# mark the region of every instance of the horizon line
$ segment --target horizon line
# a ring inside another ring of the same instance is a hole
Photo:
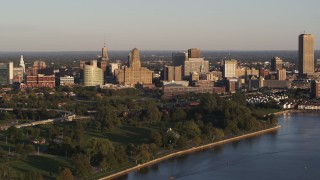
[[[10,50],[8,51],[0,51],[0,53],[17,53],[22,52],[20,53],[27,52],[25,53],[32,52],[99,52],[102,50],[36,50],[18,51]],[[203,49],[205,50],[200,49],[200,51],[208,51],[225,52],[234,51],[241,52],[245,52],[252,51],[250,52],[259,51],[298,51],[298,49],[292,50],[292,49],[274,50],[238,50],[213,50]],[[155,50],[141,49],[137,49],[140,51],[164,51],[181,52],[185,52],[189,49],[183,50]],[[125,51],[131,52],[130,51],[132,50],[108,50],[108,52]],[[320,51],[320,49],[314,49],[314,51]]]

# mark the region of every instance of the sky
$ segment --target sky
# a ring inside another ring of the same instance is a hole
[[[135,47],[142,50],[184,50],[194,47],[204,50],[298,50],[298,35],[303,32],[315,34],[315,49],[320,49],[320,0],[314,0],[56,0],[52,1],[36,0],[0,0],[0,51],[93,51],[100,50],[106,39],[106,45],[109,50],[129,50]]]

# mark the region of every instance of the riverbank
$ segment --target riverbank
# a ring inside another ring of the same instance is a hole
[[[246,134],[231,138],[212,143],[195,147],[188,149],[172,153],[159,158],[155,159],[143,164],[137,164],[139,165],[133,167],[119,172],[102,178],[100,178],[100,180],[104,180],[111,179],[124,175],[132,171],[133,171],[152,165],[171,158],[182,155],[187,154],[205,149],[219,145],[235,141],[239,140],[258,135],[274,131],[280,128],[281,126],[278,125],[278,126],[270,128],[255,132]]]
[[[312,112],[311,110],[301,110],[295,109],[291,109],[289,110],[285,110],[273,113],[274,115],[279,116],[277,115],[282,115],[288,113],[299,113]]]

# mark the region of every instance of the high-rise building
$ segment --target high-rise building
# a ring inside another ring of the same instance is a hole
[[[320,80],[315,80],[311,81],[311,97],[316,98],[320,97]]]
[[[13,84],[13,75],[14,77],[13,68],[13,62],[9,62],[8,65],[8,84]]]
[[[314,73],[314,36],[311,34],[302,34],[300,35],[299,36],[299,76],[301,77],[306,74],[310,74]]]
[[[141,67],[140,54],[139,50],[135,48],[130,52],[130,53],[128,57],[128,67],[125,67],[122,69],[115,70],[115,74],[117,82],[120,84],[132,87],[134,87],[139,84],[140,85],[151,85],[152,83],[152,76],[153,72],[148,69],[144,67]]]
[[[189,77],[190,75],[190,73],[197,72],[198,74],[205,73],[209,72],[209,61],[205,61],[204,58],[188,58],[188,60],[184,62],[184,77]]]
[[[228,78],[232,78],[236,77],[236,76],[237,60],[224,60],[223,65],[223,77]]]
[[[103,85],[104,83],[103,70],[97,66],[97,60],[92,60],[91,62],[90,60],[90,65],[84,64],[83,77],[84,75],[84,86],[92,86]]]
[[[102,57],[101,55],[102,60],[109,60],[107,52],[107,49],[104,42],[104,47],[102,49]]]
[[[184,66],[184,62],[188,60],[188,53],[184,52],[175,52],[171,54],[173,55],[172,56],[173,66]]]
[[[162,80],[169,81],[181,81],[182,79],[181,73],[182,69],[182,66],[165,66],[164,69],[164,74],[163,78],[165,78]]]
[[[13,83],[21,83],[24,79],[24,68],[20,66],[18,67],[14,67],[13,70]]]
[[[271,69],[270,67],[271,71],[273,71],[282,70],[283,68],[283,63],[282,59],[279,58],[279,57],[275,57],[271,59]]]
[[[3,84],[7,84],[8,82],[8,67],[7,63],[0,63],[0,85]]]
[[[188,49],[188,58],[200,58],[200,49],[198,48],[190,48],[192,49]]]
[[[120,69],[120,63],[109,63],[109,73],[110,75],[114,75],[115,70]]]
[[[23,59],[23,55],[21,55],[20,60],[19,67],[20,65],[23,69],[23,73],[25,73],[25,64]]]
[[[277,73],[277,80],[286,80],[286,69],[279,70],[278,68]]]
[[[196,48],[193,48],[188,50],[188,53],[182,52],[178,52],[172,53],[172,58],[174,67],[175,66],[183,66],[181,67],[182,73],[182,78],[188,78],[192,72],[197,72],[198,74],[205,73],[209,72],[209,61],[205,61],[204,58],[200,58],[200,49]]]
[[[36,60],[38,61],[35,61],[32,68],[32,72],[29,71],[29,74],[27,75],[31,75],[30,73],[32,73],[33,76],[36,76],[37,75],[39,70],[44,69],[48,68],[47,67],[46,63],[45,62],[41,60]]]

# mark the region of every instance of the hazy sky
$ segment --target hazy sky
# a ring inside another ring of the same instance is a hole
[[[183,50],[193,47],[198,47],[204,50],[296,50],[298,45],[298,35],[304,31],[315,35],[315,49],[320,49],[320,0],[314,0],[54,0],[50,1],[44,0],[0,0],[0,51],[47,51],[100,50],[106,37],[108,50],[128,50],[135,47],[145,50]]]

